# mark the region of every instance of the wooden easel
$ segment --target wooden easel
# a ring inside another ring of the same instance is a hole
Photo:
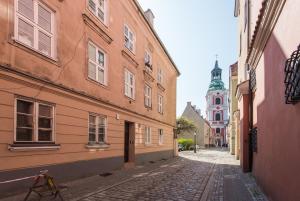
[[[48,170],[43,170],[45,171],[40,171],[40,174],[35,177],[33,185],[30,187],[29,191],[24,199],[24,201],[27,201],[32,192],[36,193],[39,197],[39,200],[41,200],[41,198],[46,197],[52,196],[54,200],[57,196],[59,197],[61,201],[64,201],[59,189],[55,183],[53,177],[52,177],[47,174]]]

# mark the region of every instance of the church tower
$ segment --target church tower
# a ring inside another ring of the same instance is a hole
[[[224,86],[224,84],[222,80],[222,69],[219,67],[218,60],[215,60],[215,65],[212,71],[211,72],[211,81],[207,92],[206,99],[207,106],[206,109],[206,117],[209,122],[211,127],[212,127],[215,144],[221,145],[225,143],[226,143],[226,127],[228,123],[228,91]]]

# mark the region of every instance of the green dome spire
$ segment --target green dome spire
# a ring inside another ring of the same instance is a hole
[[[211,72],[211,83],[210,83],[208,91],[220,90],[224,90],[225,89],[224,84],[222,80],[222,70],[219,66],[218,63],[218,59],[217,61],[216,59],[214,68]]]

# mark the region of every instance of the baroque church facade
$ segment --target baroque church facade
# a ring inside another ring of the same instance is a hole
[[[206,117],[212,129],[212,135],[214,139],[215,146],[220,146],[226,143],[227,129],[226,129],[228,122],[228,90],[226,89],[222,80],[222,69],[219,67],[218,60],[216,60],[215,65],[211,73],[211,80],[206,96],[206,101],[207,105],[206,110]]]

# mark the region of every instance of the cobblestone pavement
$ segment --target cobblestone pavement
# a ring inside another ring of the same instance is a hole
[[[257,186],[254,179],[247,175],[241,172],[237,161],[225,151],[219,150],[202,150],[196,154],[192,152],[184,152],[180,153],[181,159],[171,164],[167,164],[156,170],[138,175],[133,179],[115,186],[93,193],[88,196],[77,200],[85,201],[108,200],[108,201],[127,200],[138,200],[143,201],[150,200],[163,201],[176,200],[180,201],[187,200],[198,200],[202,201],[207,200],[246,201],[259,200],[261,201],[266,199]]]
[[[239,162],[225,150],[208,149],[210,150],[201,150],[197,153],[189,152],[181,152],[178,158],[166,161],[162,161],[142,167],[138,167],[128,170],[117,171],[111,176],[104,178],[88,178],[88,179],[69,184],[69,189],[63,192],[63,195],[66,200],[77,201],[117,201],[121,200],[128,201],[144,201],[148,200],[159,201],[191,201],[217,201],[262,201],[267,200],[256,184],[254,178],[249,174],[243,174],[238,166]]]

